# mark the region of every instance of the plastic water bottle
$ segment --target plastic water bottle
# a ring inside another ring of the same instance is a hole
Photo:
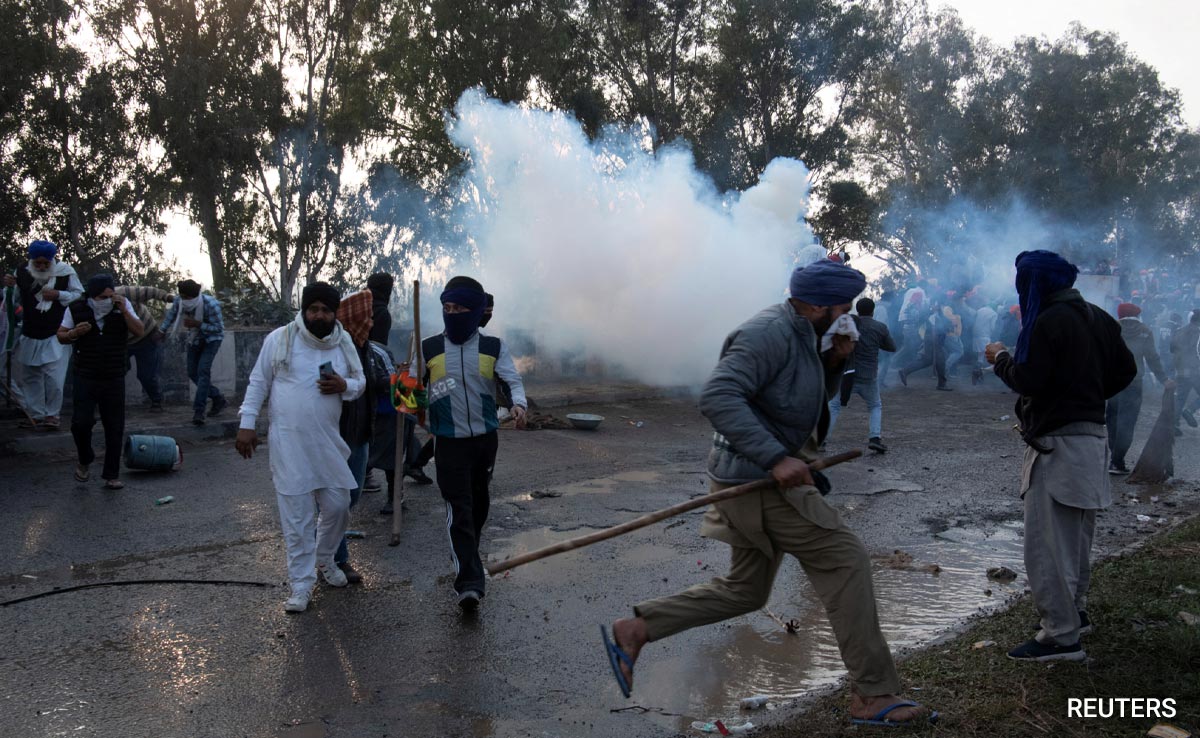
[[[755,695],[744,698],[739,701],[739,706],[744,710],[755,710],[764,707],[768,704],[770,698],[766,695]]]
[[[169,495],[155,500],[155,505],[159,506],[171,503],[174,501],[174,497]]]

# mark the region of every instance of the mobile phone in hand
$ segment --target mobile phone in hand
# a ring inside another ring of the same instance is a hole
[[[319,369],[320,377],[325,378],[332,377],[335,373],[331,362],[326,361],[320,365]]]

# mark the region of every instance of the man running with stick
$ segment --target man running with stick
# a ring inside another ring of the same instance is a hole
[[[610,663],[623,694],[630,695],[634,664],[645,644],[685,630],[746,614],[765,606],[784,554],[797,557],[826,609],[851,679],[851,718],[856,724],[896,724],[936,718],[928,709],[897,697],[901,683],[878,622],[868,554],[858,537],[846,527],[836,509],[825,501],[819,486],[828,492],[828,481],[808,468],[828,424],[827,401],[837,388],[844,363],[855,345],[843,332],[852,301],[866,286],[862,272],[824,259],[794,272],[790,279],[790,300],[765,310],[736,329],[725,341],[718,364],[703,390],[699,408],[716,429],[707,467],[713,491],[771,477],[779,486],[718,503],[707,511],[700,534],[728,543],[733,548],[730,574],[670,596],[643,602],[634,607],[634,617],[616,620],[612,625],[614,644],[604,637]]]

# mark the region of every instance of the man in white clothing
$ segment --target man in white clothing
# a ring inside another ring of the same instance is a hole
[[[83,296],[83,287],[74,269],[57,258],[58,247],[50,241],[35,240],[28,247],[29,263],[19,267],[14,275],[4,275],[4,285],[18,288],[23,316],[21,335],[12,353],[14,375],[19,381],[26,409],[33,422],[23,421],[22,425],[44,430],[55,431],[59,429],[64,386],[71,352],[56,339],[57,331],[69,304]]]
[[[348,583],[345,574],[334,564],[334,555],[346,530],[351,489],[357,485],[347,463],[351,451],[338,432],[343,401],[354,401],[365,389],[364,372],[351,338],[334,318],[341,299],[337,291],[326,283],[307,284],[302,293],[301,310],[294,321],[267,335],[253,370],[241,409],[236,448],[244,458],[250,458],[259,442],[254,428],[264,399],[270,394],[269,415],[271,448],[270,461],[286,548],[291,594],[284,607],[287,612],[303,612],[307,607],[318,570],[329,585],[341,588]]]

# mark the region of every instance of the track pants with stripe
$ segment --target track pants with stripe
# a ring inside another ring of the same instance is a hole
[[[489,483],[498,448],[498,434],[494,431],[484,435],[467,438],[438,437],[435,446],[435,463],[437,482],[447,510],[447,527],[450,540],[456,575],[454,587],[458,594],[471,590],[485,594],[485,571],[479,553],[479,544],[490,506]]]

